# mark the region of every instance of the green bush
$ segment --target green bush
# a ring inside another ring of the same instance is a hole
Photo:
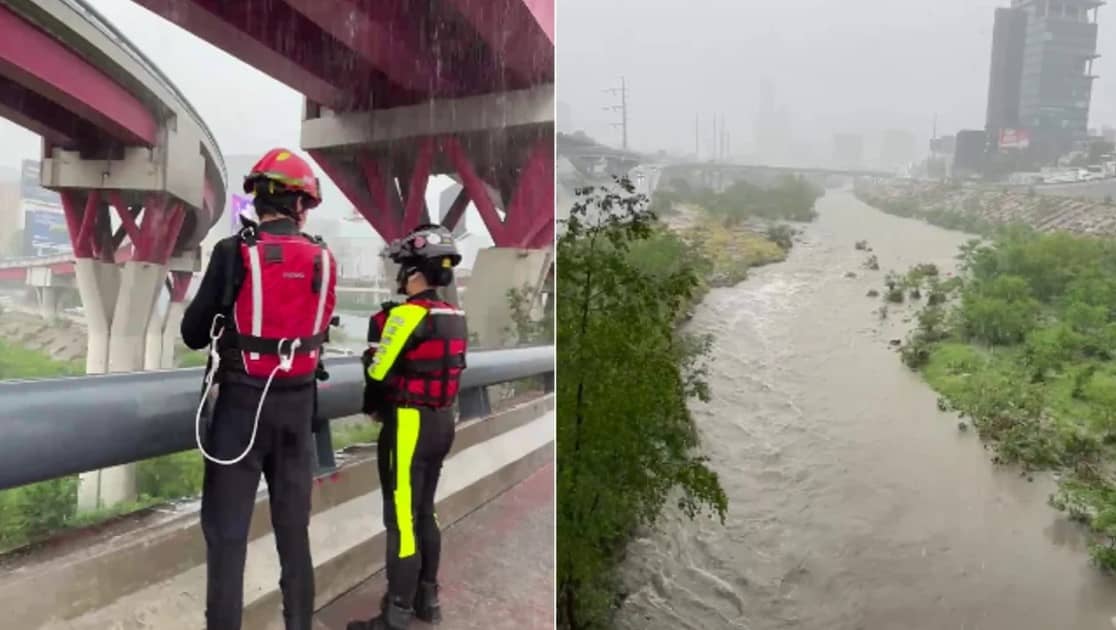
[[[728,502],[715,474],[694,451],[698,444],[697,432],[686,403],[692,398],[709,398],[702,363],[710,341],[679,335],[675,325],[698,292],[702,278],[687,258],[662,253],[665,249],[677,254],[687,251],[686,243],[656,228],[654,215],[646,210],[627,182],[622,182],[622,191],[583,189],[558,244],[558,355],[557,478],[558,495],[557,530],[558,627],[574,630],[608,627],[622,597],[617,568],[629,540],[639,526],[653,524],[670,497],[677,497],[679,507],[691,517],[709,511],[723,519]]]
[[[999,232],[988,244],[971,241],[962,247],[958,257],[964,277],[941,282],[924,274],[932,295],[942,295],[921,311],[918,325],[901,352],[904,362],[920,371],[942,396],[942,407],[967,416],[996,453],[996,461],[1034,469],[1055,468],[1063,472],[1050,504],[1090,527],[1095,539],[1090,551],[1097,565],[1116,571],[1116,491],[1110,473],[1116,463],[1116,242],[1012,227]],[[888,277],[889,286],[902,287],[914,275]],[[961,299],[950,302],[948,297],[958,291]]]

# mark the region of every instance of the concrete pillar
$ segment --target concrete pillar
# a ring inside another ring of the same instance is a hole
[[[143,367],[144,371],[162,369],[163,340],[164,324],[165,318],[156,305],[152,308],[150,317],[146,327],[146,333],[144,343],[144,352]]]
[[[146,330],[151,319],[156,297],[167,272],[166,265],[132,261],[125,263],[122,272],[110,275],[104,267],[116,267],[105,263],[96,263],[84,274],[88,277],[84,280],[79,259],[78,278],[83,300],[87,304],[86,311],[90,329],[90,357],[87,361],[87,373],[139,371],[145,367]],[[90,510],[136,500],[135,465],[130,464],[82,474],[79,486],[78,501],[80,510]],[[92,362],[95,342],[98,353],[107,352],[103,361],[104,369],[94,372],[88,367],[99,365]],[[111,296],[94,288],[107,288],[110,283],[115,290]],[[120,279],[118,284],[108,282],[106,278]],[[94,319],[97,319],[98,333],[94,334]]]
[[[55,320],[59,316],[60,288],[48,286],[36,288],[36,296],[40,315],[44,320],[51,321]]]
[[[109,344],[108,372],[132,372],[143,369],[146,329],[155,305],[155,299],[167,272],[167,266],[153,263],[130,261],[124,264],[119,294],[112,317]]]
[[[463,306],[469,318],[470,333],[475,333],[480,348],[496,348],[504,346],[508,342],[509,331],[514,325],[511,315],[508,294],[510,290],[528,288],[534,291],[545,277],[550,258],[549,250],[538,250],[494,247],[479,251],[473,268],[468,290],[463,297]]]
[[[175,354],[177,341],[180,336],[180,327],[184,314],[186,303],[181,301],[173,301],[169,304],[162,333],[162,347],[160,369],[171,369],[175,367]]]
[[[108,367],[109,330],[119,290],[119,271],[115,264],[89,259],[77,259],[74,272],[84,310],[88,332],[86,374],[101,374],[106,372]]]

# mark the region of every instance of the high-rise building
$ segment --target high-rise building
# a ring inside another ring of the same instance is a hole
[[[1075,143],[1086,140],[1093,79],[1092,65],[1097,56],[1097,12],[1104,2],[1100,0],[1012,0],[1011,14],[1004,13],[1001,30],[1005,59],[1000,65],[1003,74],[998,83],[997,103],[990,98],[989,109],[991,114],[995,103],[1000,115],[1009,114],[1006,122],[1010,122],[1011,107],[1002,104],[1011,94],[1014,68],[1018,64],[1020,73],[1018,118],[1019,126],[1029,131],[1030,142],[1039,160],[1048,161],[1072,149]],[[1017,43],[1019,20],[1023,21],[1023,43],[1021,52]],[[994,45],[993,75],[997,69],[996,49]]]
[[[1026,38],[1027,14],[1023,9],[1007,8],[998,8],[995,14],[995,19],[986,123],[986,130],[997,138],[1000,130],[1018,128],[1023,61]]]

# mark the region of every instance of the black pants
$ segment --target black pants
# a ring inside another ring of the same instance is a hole
[[[294,389],[272,389],[264,402],[254,449],[237,464],[226,466],[206,461],[201,512],[201,522],[207,546],[207,630],[240,630],[242,621],[244,571],[250,522],[262,471],[268,485],[271,519],[281,566],[280,584],[287,630],[310,630],[314,601],[314,578],[308,538],[313,468],[311,427],[314,399],[313,385]],[[221,387],[207,436],[206,450],[217,459],[234,459],[248,447],[257,404],[262,391],[249,385],[225,383]]]
[[[386,559],[388,590],[391,597],[407,607],[413,602],[419,581],[436,583],[440,559],[441,535],[434,507],[436,490],[443,463],[453,444],[455,429],[452,409],[434,410],[399,407],[386,414],[378,443],[378,461],[383,499],[383,512],[386,531]]]

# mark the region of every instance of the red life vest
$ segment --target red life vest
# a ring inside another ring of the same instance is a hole
[[[402,406],[421,406],[433,408],[445,408],[453,405],[459,390],[460,375],[466,366],[467,332],[465,312],[448,303],[436,300],[414,299],[405,304],[423,307],[427,312],[417,328],[406,342],[405,348],[390,371],[386,396],[390,403]],[[389,310],[381,310],[372,317],[375,328],[382,333],[390,315]]]
[[[235,346],[241,353],[245,371],[249,376],[267,379],[273,372],[276,379],[304,378],[314,374],[335,304],[336,271],[331,254],[322,242],[300,234],[280,235],[252,230],[240,238],[240,251],[244,269],[244,280],[233,307],[233,316],[236,333]],[[282,358],[290,355],[294,347],[291,369],[275,371]]]

